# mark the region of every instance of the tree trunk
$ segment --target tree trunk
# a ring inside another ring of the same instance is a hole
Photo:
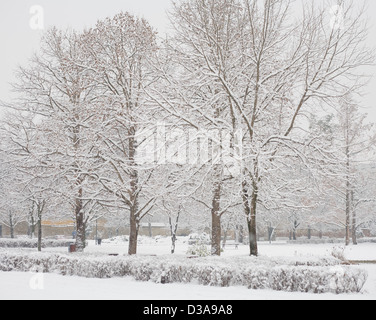
[[[226,246],[228,234],[228,229],[227,227],[224,231],[223,235],[222,248],[224,249]]]
[[[137,253],[137,244],[139,231],[140,223],[138,213],[138,203],[137,198],[135,198],[131,200],[133,204],[130,209],[130,232],[129,243],[128,254],[131,255],[136,255]]]
[[[270,225],[268,228],[268,240],[270,244],[271,244],[273,240],[274,232],[275,228],[274,228]]]
[[[86,230],[85,224],[83,220],[83,216],[81,213],[78,218],[76,220],[76,225],[77,229],[76,236],[76,251],[79,252],[84,252],[84,250],[86,246],[85,241],[86,243],[86,238],[85,234]]]
[[[76,226],[76,251],[79,252],[83,252],[85,248],[85,244],[86,238],[85,234],[86,232],[86,228],[85,224],[83,207],[82,200],[82,196],[83,192],[82,188],[80,188],[78,194],[78,198],[76,198],[75,208]]]
[[[243,244],[244,243],[243,230],[243,226],[241,225],[237,225],[236,228],[236,242],[239,243]]]
[[[346,218],[345,231],[346,235],[345,242],[346,246],[349,246],[350,244],[350,228],[351,220],[350,197],[350,186],[349,182],[347,182],[346,199]]]
[[[38,252],[41,252],[42,250],[42,213],[39,209],[38,211]]]
[[[137,253],[137,245],[139,228],[139,224],[138,220],[136,216],[135,210],[132,206],[131,210],[130,219],[130,232],[129,243],[128,254],[131,255],[136,255]]]
[[[247,218],[247,224],[248,228],[249,236],[250,256],[258,256],[257,233],[257,229],[256,216],[257,210],[258,190],[255,184],[253,187],[251,204],[249,204],[249,200],[248,187],[247,183],[244,178],[243,185],[243,192],[242,190],[243,198],[243,205],[245,214]]]
[[[137,144],[135,137],[136,132],[136,128],[132,126],[129,130],[128,135],[129,133],[129,162],[131,167],[130,182],[130,189],[131,193],[130,198],[131,205],[130,210],[130,233],[128,253],[130,255],[137,255],[137,245],[139,229],[140,225],[138,209],[138,173],[136,166],[135,160]]]
[[[15,229],[13,221],[13,216],[12,212],[9,212],[9,223],[10,233],[11,239],[14,239],[15,237],[14,229]]]
[[[46,203],[46,201],[44,200],[42,201],[38,201],[37,208],[38,227],[38,251],[41,252],[42,250],[42,217]]]
[[[293,240],[296,241],[297,241],[297,232],[298,228],[300,225],[300,223],[296,220],[294,220],[293,227]]]
[[[357,230],[356,223],[357,225],[356,214],[357,213],[353,212],[352,227],[352,239],[353,245],[358,245],[356,232]]]
[[[34,218],[34,208],[35,204],[33,201],[32,204],[29,214],[29,226],[28,235],[29,235],[31,239],[33,239],[35,235],[35,230],[36,224]]]
[[[172,243],[171,250],[171,254],[174,254],[175,252],[177,236],[176,237],[177,233],[178,227],[181,210],[182,210],[180,205],[177,217],[175,222],[175,226],[173,228],[173,225],[171,215],[169,215],[169,220],[171,236]]]
[[[211,254],[214,256],[220,256],[221,254],[221,218],[213,209],[212,214],[212,233],[211,250]]]
[[[253,256],[258,256],[257,232],[257,224],[256,219],[257,209],[258,191],[255,185],[254,184],[253,189],[251,205],[251,211],[250,220],[248,226],[249,230],[250,248],[250,255]]]
[[[347,174],[346,179],[346,220],[345,229],[346,237],[345,242],[346,246],[349,246],[350,242],[350,234],[351,214],[351,193],[350,172],[350,157],[349,142],[349,138],[347,135],[346,140],[347,144],[346,149],[346,157],[347,161],[346,162],[346,170]]]
[[[353,208],[354,198],[354,191],[352,191],[351,194],[352,210],[352,237],[353,245],[358,245],[356,231],[357,233],[357,220],[356,211],[354,207]]]
[[[211,254],[214,256],[220,256],[221,254],[221,222],[220,207],[220,203],[222,187],[222,182],[219,174],[215,188],[213,196],[212,207],[211,216],[212,214],[212,233],[211,250]]]
[[[175,253],[176,245],[176,241],[177,237],[176,239],[176,234],[172,234],[171,238],[172,242],[171,247],[171,254],[174,254]]]

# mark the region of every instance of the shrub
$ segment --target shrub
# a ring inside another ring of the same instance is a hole
[[[38,244],[38,240],[36,239],[0,239],[0,248],[37,248]],[[70,243],[74,242],[74,240],[57,240],[43,239],[42,242],[42,248],[68,247]]]
[[[251,289],[268,289],[280,291],[322,293],[332,292],[336,294],[356,292],[361,291],[367,279],[367,273],[363,270],[352,267],[333,264],[335,260],[328,259],[322,260],[320,265],[316,259],[313,263],[307,260],[299,263],[295,261],[283,261],[282,264],[276,261],[267,259],[245,257],[241,258],[216,258],[212,257],[206,258],[188,259],[184,257],[109,257],[105,256],[69,255],[47,253],[13,252],[0,252],[0,271],[11,271],[56,273],[67,276],[80,276],[90,278],[107,278],[131,276],[139,281],[152,281],[156,283],[190,283],[196,281],[200,284],[220,287],[237,286],[245,286]]]
[[[211,254],[209,249],[205,242],[199,241],[198,242],[192,245],[188,248],[187,255],[201,257],[207,257]]]

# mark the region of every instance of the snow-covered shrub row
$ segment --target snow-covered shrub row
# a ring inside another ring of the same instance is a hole
[[[345,243],[345,240],[343,239],[299,239],[297,240],[290,240],[286,242],[289,244],[296,244],[300,245],[307,244],[341,244]]]
[[[0,248],[37,248],[38,243],[38,239],[0,239]],[[71,243],[75,240],[59,240],[46,239],[42,240],[42,248],[46,248],[51,247],[49,248],[64,247],[68,247],[70,243]]]
[[[32,253],[23,251],[15,252],[0,252],[0,271],[10,271],[56,273],[69,276],[79,276],[91,278],[107,278],[131,276],[139,281],[152,281],[156,283],[198,283],[203,285],[224,287],[233,286],[245,286],[251,289],[269,289],[281,291],[321,293],[333,292],[337,294],[355,292],[360,292],[368,278],[366,271],[353,267],[337,265],[338,260],[329,258],[318,263],[318,261],[280,261],[263,258],[244,257],[240,258],[205,258],[189,259],[185,257],[171,257],[167,256],[153,257],[113,257],[80,255],[76,254],[70,255],[47,253]]]
[[[329,238],[325,239],[306,239],[290,240],[286,242],[289,244],[301,244],[299,245],[308,244],[343,244],[345,243],[345,239],[332,239]],[[376,239],[374,238],[360,238],[356,240],[359,243],[376,243]]]
[[[361,238],[356,240],[358,241],[356,242],[361,243],[376,243],[376,238]]]

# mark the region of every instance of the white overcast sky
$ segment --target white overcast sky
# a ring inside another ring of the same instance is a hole
[[[8,101],[11,96],[9,83],[14,81],[14,71],[18,65],[24,65],[33,52],[38,50],[41,31],[32,30],[29,25],[31,17],[30,8],[35,5],[41,6],[44,10],[44,18],[45,28],[56,26],[63,28],[71,27],[80,29],[94,25],[98,19],[113,15],[121,11],[127,11],[146,18],[156,28],[163,34],[168,30],[168,20],[165,12],[170,8],[171,0],[48,0],[0,0],[0,100]],[[376,68],[368,68],[375,76],[366,90],[368,94],[363,97],[362,103],[370,115],[370,120],[376,122]],[[368,14],[371,20],[371,26],[369,42],[376,47],[376,23],[374,19],[376,15],[376,0],[369,0],[369,7]]]

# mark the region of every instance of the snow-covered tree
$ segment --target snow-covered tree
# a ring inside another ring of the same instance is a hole
[[[29,65],[18,70],[18,80],[14,86],[18,98],[7,106],[17,111],[5,127],[9,139],[3,154],[17,164],[13,171],[4,160],[1,168],[17,185],[2,185],[3,193],[23,195],[31,226],[51,206],[69,208],[77,229],[77,250],[84,251],[86,227],[104,215],[110,219],[114,214],[129,218],[130,234],[129,255],[137,254],[137,239],[141,220],[152,214],[164,212],[169,218],[174,252],[177,226],[183,215],[201,228],[211,228],[212,255],[220,255],[222,228],[242,226],[238,216],[247,222],[251,255],[258,255],[258,219],[271,230],[282,221],[290,221],[294,232],[298,224],[319,224],[323,221],[346,226],[349,241],[351,224],[355,240],[357,227],[371,222],[359,213],[360,208],[365,211],[372,198],[372,192],[365,192],[369,183],[359,175],[358,157],[369,148],[370,138],[363,139],[364,119],[350,98],[366,81],[359,68],[373,62],[374,54],[364,45],[367,33],[363,6],[349,1],[337,0],[342,16],[335,21],[327,13],[327,6],[317,2],[302,7],[302,17],[294,19],[291,13],[296,9],[289,0],[182,0],[174,3],[170,15],[173,35],[158,44],[157,33],[146,20],[126,13],[98,21],[95,26],[82,32],[51,29],[44,34],[40,52],[31,59]],[[341,195],[338,200],[318,192],[330,189]],[[343,223],[342,199],[345,203],[347,217]],[[330,207],[325,217],[316,213]],[[316,219],[306,216],[309,212],[317,214]]]
[[[149,214],[157,199],[157,193],[156,189],[151,190],[150,182],[153,177],[155,166],[150,162],[145,165],[137,160],[138,150],[144,142],[142,132],[146,129],[151,133],[156,126],[155,115],[159,112],[153,106],[146,103],[145,92],[156,80],[156,76],[150,72],[149,62],[153,57],[157,49],[156,38],[156,33],[146,20],[138,18],[127,13],[120,13],[113,17],[97,22],[96,26],[85,34],[87,50],[89,54],[89,58],[85,63],[86,70],[91,73],[100,98],[95,103],[96,107],[101,115],[101,122],[96,133],[99,140],[96,150],[96,155],[103,165],[93,176],[114,199],[113,200],[129,211],[130,238],[129,245],[129,255],[137,254],[137,238],[141,220]]]
[[[182,68],[184,85],[180,87],[170,79],[170,87],[180,99],[180,104],[191,113],[201,114],[201,121],[228,128],[240,127],[243,131],[243,181],[242,185],[244,210],[248,223],[251,255],[257,255],[257,213],[258,205],[274,195],[266,191],[270,175],[285,162],[286,157],[304,159],[302,151],[314,145],[315,140],[305,141],[303,115],[319,102],[327,103],[334,97],[343,95],[343,88],[355,91],[362,83],[362,77],[357,68],[372,62],[372,53],[365,46],[366,29],[363,17],[364,12],[357,12],[356,5],[340,1],[345,17],[343,25],[330,27],[330,21],[326,18],[325,9],[315,4],[304,7],[301,21],[293,21],[290,14],[292,9],[290,2],[278,0],[256,1],[243,1],[227,0],[215,1],[189,0],[174,4],[171,19],[176,35],[173,49],[180,54],[178,63]],[[173,100],[160,95],[158,100],[166,102],[166,107],[171,106]],[[221,183],[213,183],[213,192],[218,191]],[[177,108],[171,108],[171,115],[178,116]],[[190,122],[198,123],[197,118],[192,117]],[[219,174],[224,171],[214,167]],[[185,112],[183,120],[188,118]],[[215,194],[213,199],[220,198]]]
[[[14,166],[7,155],[0,151],[0,223],[8,227],[10,231],[11,238],[15,238],[15,229],[17,225],[27,220],[27,208],[22,193],[22,187],[19,183],[20,174]]]
[[[55,28],[45,33],[41,45],[41,52],[32,58],[28,67],[18,69],[18,82],[13,86],[20,97],[9,106],[21,112],[29,114],[29,118],[33,118],[35,138],[32,143],[36,146],[32,152],[31,157],[37,162],[41,169],[47,170],[53,175],[56,183],[54,190],[72,209],[77,231],[76,245],[78,251],[83,251],[85,246],[85,230],[89,220],[97,218],[98,212],[98,197],[101,192],[99,185],[89,174],[98,167],[98,160],[93,152],[97,137],[96,132],[99,119],[92,100],[96,98],[92,80],[85,68],[81,67],[88,58],[84,49],[84,38],[76,32],[72,31],[63,32]]]

